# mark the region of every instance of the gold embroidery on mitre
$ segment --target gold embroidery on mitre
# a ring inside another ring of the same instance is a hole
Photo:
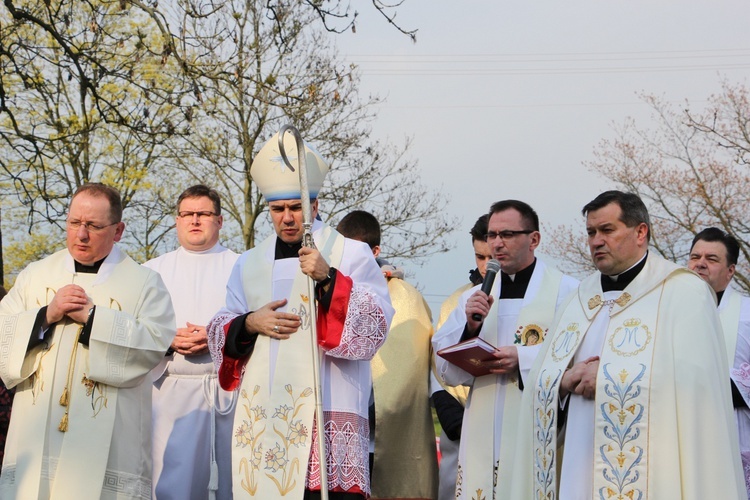
[[[597,295],[588,300],[588,306],[591,311],[592,310],[599,306],[603,303],[602,299],[600,295]]]

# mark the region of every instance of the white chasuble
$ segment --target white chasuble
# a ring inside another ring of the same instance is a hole
[[[559,317],[530,376],[530,384],[524,397],[516,451],[518,460],[512,498],[520,500],[535,498],[570,500],[610,499],[673,499],[739,498],[744,494],[729,391],[726,382],[726,356],[713,298],[705,282],[695,275],[650,253],[643,269],[623,292],[602,293],[598,272],[584,281]],[[560,413],[559,388],[563,373],[573,362],[584,361],[590,355],[600,355],[595,400],[585,402],[581,396],[569,395],[567,424],[558,436]],[[559,455],[564,436],[565,451]]]
[[[288,304],[278,310],[297,314],[301,319],[301,327],[290,338],[282,341],[259,335],[243,376],[235,419],[235,434],[246,434],[250,447],[235,447],[233,451],[233,463],[239,476],[233,483],[234,498],[283,498],[302,499],[312,446],[311,432],[314,422],[316,397],[314,384],[312,356],[319,356],[319,349],[313,349],[311,341],[311,308],[315,306],[315,298],[309,296],[308,277],[301,272],[298,259],[285,259],[274,261],[273,266],[266,265],[267,254],[275,247],[276,237],[275,233],[259,245],[256,251],[248,255],[243,277],[244,283],[272,283],[271,289],[267,286],[249,286],[244,290],[250,311],[256,310],[273,300],[288,298]],[[332,267],[339,267],[343,253],[344,238],[326,225],[319,252]]]
[[[100,498],[145,499],[150,498],[150,424],[151,390],[147,375],[162,358],[174,335],[174,318],[168,293],[158,275],[139,266],[115,247],[95,275],[75,273],[72,259],[66,250],[30,265],[19,275],[15,285],[0,307],[0,374],[9,387],[17,386],[0,485],[0,498],[96,499]],[[70,283],[84,288],[96,306],[88,347],[77,342],[81,325],[67,319],[56,323],[48,341],[26,352],[30,336],[42,334],[32,330],[39,309],[49,303],[58,289]]]
[[[463,421],[456,486],[456,498],[504,498],[508,491],[507,484],[511,476],[518,412],[522,393],[517,375],[490,375],[474,378]],[[538,260],[523,299],[496,299],[500,294],[500,279],[496,281],[491,293],[496,298],[481,329],[480,337],[498,347],[516,344],[519,358],[519,368],[522,379],[527,373],[554,318],[557,304],[576,283],[558,271]],[[444,376],[448,370],[463,371],[438,360]],[[475,291],[471,290],[463,297],[462,304]],[[437,340],[450,346],[446,338]],[[460,317],[465,325],[465,313]]]

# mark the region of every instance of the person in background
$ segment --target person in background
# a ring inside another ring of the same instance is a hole
[[[9,423],[14,391],[7,389],[2,381],[0,381],[0,467],[2,466],[5,444]],[[0,286],[0,301],[7,293],[4,287]]]
[[[176,335],[162,364],[156,369],[153,396],[153,487],[155,500],[209,499],[209,488],[219,500],[232,499],[231,470],[231,443],[233,414],[228,411],[230,396],[219,387],[214,366],[208,351],[206,325],[216,312],[224,307],[227,280],[239,255],[218,243],[223,224],[220,195],[213,189],[200,184],[187,188],[177,199],[176,230],[179,248],[149,261],[143,265],[160,274],[171,296],[177,323]]]
[[[388,290],[395,313],[385,342],[371,361],[373,401],[370,406],[371,499],[435,499],[437,494],[438,476],[435,434],[429,400],[430,339],[433,332],[431,311],[419,292],[404,280],[404,272],[381,258],[381,228],[376,216],[362,210],[356,210],[346,215],[337,226],[337,230],[346,237],[368,244],[388,282]]]
[[[739,243],[733,236],[715,227],[710,227],[701,231],[694,237],[689,254],[688,268],[694,271],[709,284],[716,294],[720,319],[730,368],[733,405],[739,436],[739,444],[746,487],[750,493],[750,410],[747,405],[750,400],[750,300],[731,286],[740,251]]]
[[[439,466],[439,483],[438,500],[451,500],[455,498],[455,492],[461,431],[464,414],[464,410],[470,387],[462,385],[452,387],[440,384],[436,377],[431,373],[432,402],[441,426],[439,445],[441,460]],[[460,296],[466,291],[482,283],[486,272],[487,263],[492,257],[490,248],[485,238],[487,231],[488,214],[484,214],[477,219],[470,232],[476,267],[469,272],[469,282],[459,287],[442,303],[436,328],[440,329],[447,319],[452,311],[457,307]]]

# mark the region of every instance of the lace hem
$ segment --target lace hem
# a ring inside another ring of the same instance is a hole
[[[361,490],[369,497],[370,492],[369,475],[369,428],[367,419],[355,414],[342,412],[324,411],[325,425],[325,448],[327,467],[328,490],[353,491]],[[310,459],[308,463],[306,488],[312,490],[320,490],[320,464],[317,441],[317,432],[315,424],[312,431],[312,445]]]

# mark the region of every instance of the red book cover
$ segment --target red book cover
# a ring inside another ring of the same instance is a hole
[[[489,368],[482,366],[482,362],[488,361],[496,359],[492,353],[496,351],[496,348],[479,337],[475,337],[466,341],[439,350],[436,354],[467,372],[476,377],[489,374]]]

